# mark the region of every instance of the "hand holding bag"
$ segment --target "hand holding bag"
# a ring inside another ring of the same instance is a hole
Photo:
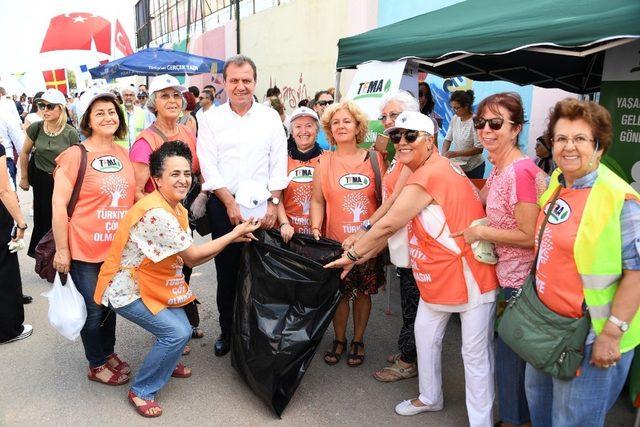
[[[60,274],[56,274],[54,283],[52,289],[46,293],[41,294],[49,299],[49,305],[48,316],[49,322],[61,335],[70,340],[74,341],[78,338],[87,318],[87,312],[84,299],[77,289],[70,275],[67,275],[66,284],[62,284]]]
[[[539,250],[537,250],[531,272],[520,289],[508,302],[498,328],[498,334],[505,343],[524,360],[537,369],[561,380],[569,380],[575,377],[584,357],[584,344],[590,328],[590,318],[585,309],[581,318],[571,318],[559,315],[551,310],[539,299],[535,282],[536,267]],[[538,236],[538,242],[542,237],[545,227],[560,190],[559,188],[552,200]]]

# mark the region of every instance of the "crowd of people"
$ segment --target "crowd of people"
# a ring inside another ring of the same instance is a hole
[[[0,104],[0,272],[9,284],[0,305],[0,342],[13,342],[30,336],[34,328],[24,322],[23,296],[16,248],[27,227],[15,194],[16,184],[25,191],[33,188],[33,230],[27,253],[32,257],[39,241],[51,228],[55,239],[54,269],[69,274],[87,305],[87,318],[81,334],[90,380],[117,387],[134,379],[127,398],[141,416],[156,417],[163,413],[155,397],[171,378],[187,378],[192,372],[180,359],[189,352],[188,340],[202,337],[196,297],[189,286],[191,269],[213,259],[216,266],[220,334],[213,345],[216,357],[231,351],[234,301],[242,248],[257,229],[279,229],[285,243],[297,232],[340,241],[345,254],[326,268],[341,268],[341,296],[333,320],[333,339],[322,360],[335,366],[344,356],[349,367],[362,366],[366,356],[366,332],[374,295],[385,285],[385,269],[393,268],[399,278],[402,315],[397,347],[386,358],[388,363],[372,374],[383,383],[418,377],[417,397],[396,404],[395,413],[406,416],[443,409],[441,346],[448,321],[456,313],[461,322],[466,404],[470,426],[492,426],[495,395],[501,425],[602,425],[625,382],[640,335],[640,195],[600,162],[613,143],[610,113],[596,102],[562,99],[550,110],[546,134],[537,140],[535,161],[521,151],[525,111],[518,94],[498,93],[481,100],[475,109],[473,91],[453,91],[449,103],[455,114],[440,145],[437,138],[441,124],[428,83],[420,82],[415,96],[404,90],[385,94],[379,106],[385,144],[363,149],[369,120],[354,101],[336,101],[334,89],[320,90],[287,116],[277,87],[271,88],[262,103],[255,97],[257,67],[249,57],[238,55],[228,59],[222,73],[227,102],[219,104],[215,87],[187,88],[167,74],[154,78],[150,85],[128,86],[116,93],[96,86],[71,103],[55,88],[36,95],[19,125],[16,106]],[[584,358],[571,379],[560,379],[528,362],[494,331],[499,301],[513,303],[531,282],[542,304],[555,314],[569,318],[589,317],[590,330],[581,343]],[[119,314],[157,338],[137,373],[116,353],[116,320]],[[213,240],[198,246],[192,241],[195,221],[205,222]],[[253,217],[256,206],[263,206],[264,215]],[[353,333],[346,331],[350,313],[353,320]],[[493,165],[486,180],[487,161]]]

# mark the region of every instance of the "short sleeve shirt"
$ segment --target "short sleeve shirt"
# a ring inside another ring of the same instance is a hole
[[[463,121],[455,114],[450,123],[445,139],[451,141],[450,151],[459,151],[468,150],[472,148],[483,148],[473,124],[473,120],[471,118],[467,120]],[[481,165],[485,161],[481,152],[479,154],[471,156],[464,156],[456,157],[456,159],[467,163],[461,165],[461,169],[466,172],[470,171]]]
[[[34,157],[35,166],[40,170],[50,173],[52,173],[56,165],[55,158],[70,146],[79,142],[78,132],[71,126],[66,124],[64,129],[59,135],[52,137],[47,135],[44,131],[44,122],[41,123],[37,122],[31,124],[26,131],[27,135],[34,143],[35,152]]]

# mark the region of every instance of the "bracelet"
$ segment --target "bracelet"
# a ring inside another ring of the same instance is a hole
[[[25,230],[28,228],[28,224],[26,223],[25,222],[24,227],[19,226],[21,225],[16,224],[16,228],[17,228],[24,231]]]
[[[357,258],[358,259],[362,258],[362,256],[361,256],[357,253],[353,247],[350,250],[351,253],[352,251],[353,256]]]
[[[286,225],[291,225],[287,222],[282,222],[284,223],[281,223],[279,228],[281,228]]]
[[[347,258],[353,262],[357,262],[359,260],[350,252],[352,251],[347,251],[346,254]]]

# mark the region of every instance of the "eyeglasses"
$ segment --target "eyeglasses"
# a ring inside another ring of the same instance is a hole
[[[43,110],[45,109],[49,111],[53,111],[56,108],[57,104],[51,104],[53,103],[46,104],[42,103],[38,103],[37,105],[39,109]]]
[[[575,146],[583,146],[590,142],[595,141],[584,135],[577,135],[573,137],[569,137],[562,135],[558,135],[553,138],[552,141],[555,144],[559,146],[564,147],[568,144],[569,141],[572,141]]]
[[[332,100],[319,100],[321,101],[317,101],[316,104],[322,106],[332,105],[335,102]]]
[[[487,119],[476,117],[473,120],[475,129],[479,130],[484,129],[486,124],[489,124],[490,129],[495,130],[500,130],[502,127],[505,121],[503,118],[499,117]],[[506,120],[512,124],[516,123],[510,120]]]
[[[390,132],[388,136],[391,141],[395,144],[400,143],[403,136],[407,143],[413,143],[418,139],[420,135],[420,131],[412,130],[407,130],[403,131],[397,130],[393,130],[395,131]]]
[[[396,118],[402,113],[398,112],[392,112],[388,115],[384,115],[384,114],[379,116],[378,119],[379,120],[383,122],[387,120],[388,119],[395,122]]]

